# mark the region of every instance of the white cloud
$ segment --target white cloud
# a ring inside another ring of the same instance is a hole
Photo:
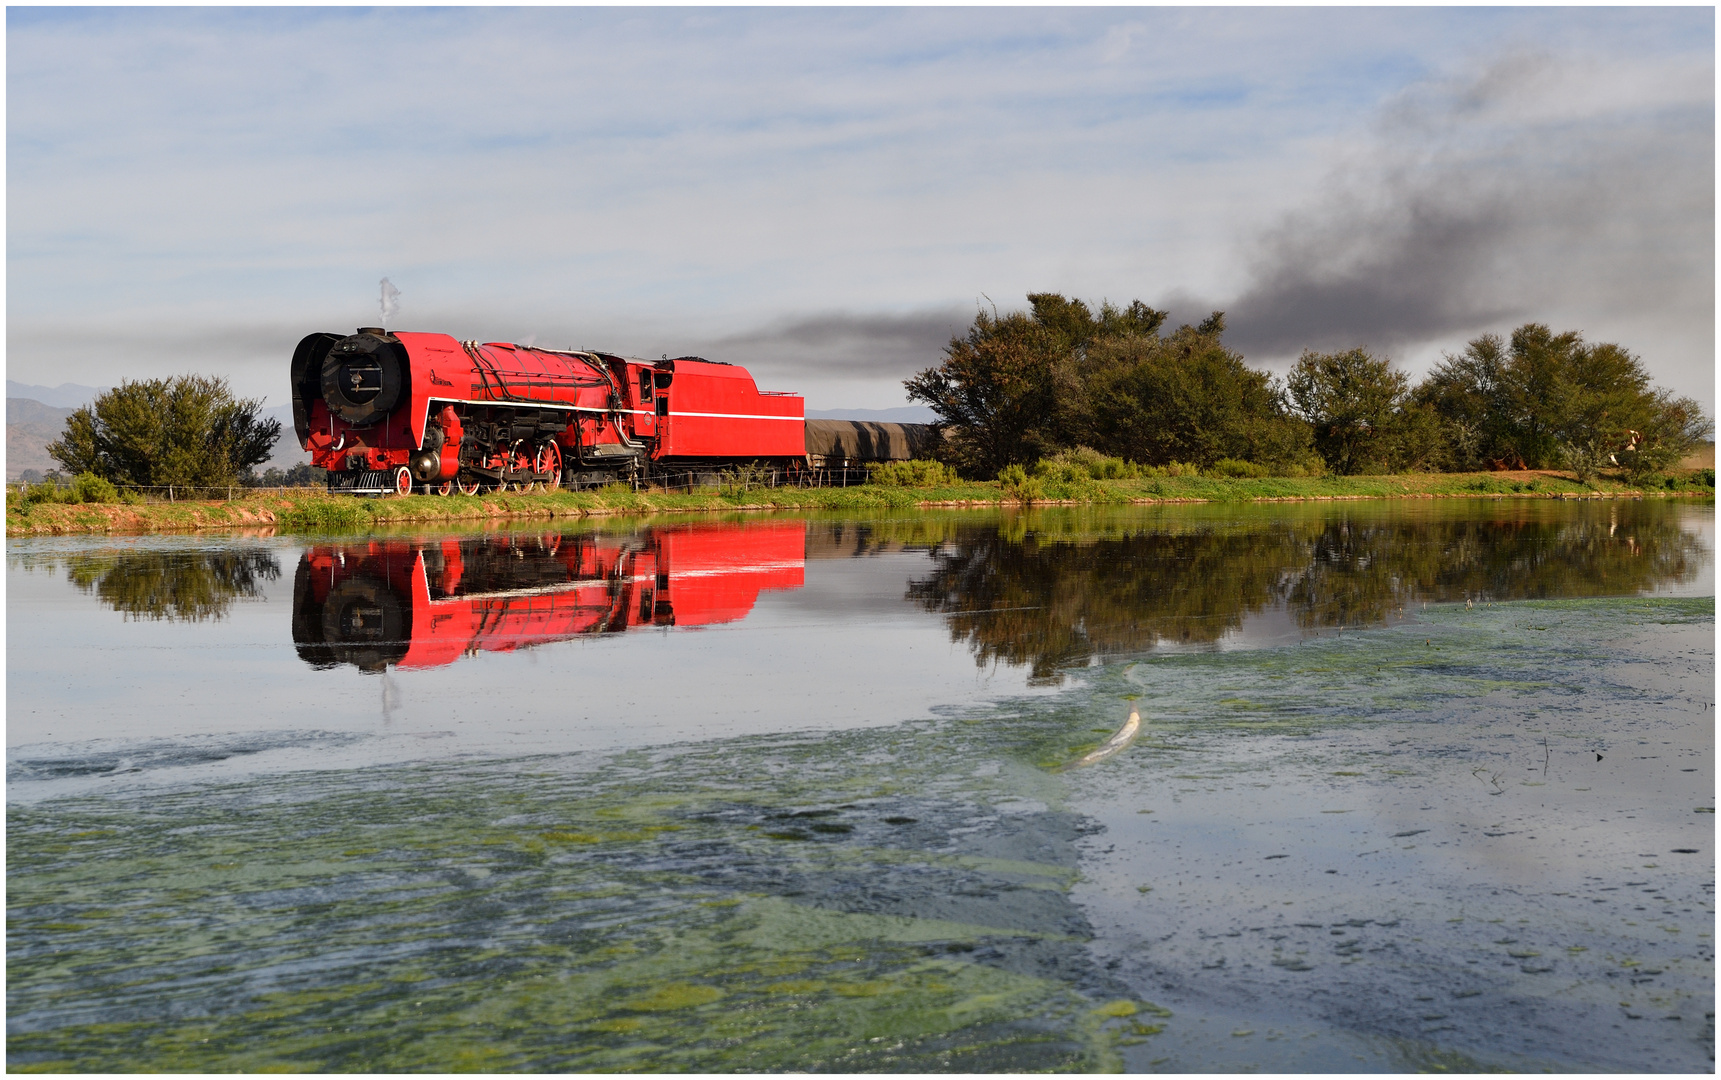
[[[900,402],[900,379],[937,358],[927,313],[968,313],[983,292],[1010,307],[1029,291],[1053,288],[1088,297],[1242,296],[1297,220],[1333,246],[1328,263],[1365,266],[1376,243],[1333,226],[1322,192],[1347,153],[1353,193],[1387,232],[1415,233],[1403,192],[1462,217],[1522,209],[1484,184],[1469,204],[1447,180],[1465,160],[1513,171],[1578,169],[1595,127],[1712,103],[1712,14],[1697,11],[1264,9],[1037,10],[387,9],[10,11],[8,15],[9,374],[25,381],[113,382],[117,377],[226,365],[242,391],[279,397],[287,353],[302,332],[368,324],[383,275],[401,288],[403,321],[464,336],[565,341],[641,352],[751,350],[777,387],[839,387],[874,407]],[[1662,312],[1689,366],[1712,354],[1713,318],[1643,286],[1623,310]],[[1477,291],[1518,294],[1560,250],[1557,229],[1526,251],[1498,250]],[[1622,288],[1599,270],[1559,291],[1581,324]],[[1518,38],[1543,43],[1544,62],[1478,79],[1469,57],[1511,55]],[[1679,196],[1656,227],[1713,230],[1713,208]],[[1526,130],[1544,142],[1545,161],[1526,164],[1487,139]],[[1580,177],[1556,186],[1576,211],[1606,194]],[[1570,58],[1600,53],[1614,58],[1588,74]],[[1628,259],[1638,283],[1658,244]],[[1544,214],[1518,232],[1548,231],[1559,218]],[[1644,150],[1677,128],[1651,124]],[[1438,150],[1418,159],[1413,131]],[[1681,248],[1661,274],[1685,272]],[[849,327],[809,340],[807,327]]]

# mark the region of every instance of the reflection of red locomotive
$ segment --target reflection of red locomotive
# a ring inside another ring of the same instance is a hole
[[[443,665],[476,651],[505,651],[586,634],[612,633],[638,627],[711,625],[745,618],[762,590],[800,588],[804,582],[805,522],[664,526],[628,536],[559,535],[428,541],[385,540],[313,547],[302,556],[295,583],[293,634],[300,657],[319,667],[350,663],[366,671]]]
[[[797,394],[760,391],[745,368],[690,357],[649,361],[596,352],[550,350],[500,343],[459,342],[447,335],[364,328],[352,336],[312,333],[299,342],[290,367],[295,432],[315,465],[328,470],[331,491],[405,494],[416,487],[443,493],[532,484],[591,483],[737,464],[764,464],[794,473],[832,458],[854,463],[909,457],[929,450],[937,434],[927,425],[856,424],[845,421],[804,421],[803,399]]]

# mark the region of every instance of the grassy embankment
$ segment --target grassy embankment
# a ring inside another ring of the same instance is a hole
[[[352,531],[383,524],[484,519],[533,519],[688,511],[780,510],[876,510],[944,506],[1020,504],[1019,494],[992,480],[923,488],[868,484],[850,488],[709,490],[694,493],[634,492],[623,489],[375,499],[328,495],[317,490],[257,493],[232,501],[65,504],[21,499],[14,488],[7,489],[6,532],[8,536],[81,533],[120,533],[275,528],[301,532]],[[1713,473],[1694,469],[1640,488],[1610,478],[1580,485],[1568,473],[1530,472],[1251,479],[1190,476],[1113,480],[1041,481],[1035,503],[1078,503],[1235,502],[1397,498],[1714,496]]]

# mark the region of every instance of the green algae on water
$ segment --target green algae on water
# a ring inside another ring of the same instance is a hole
[[[9,1065],[21,1071],[350,1071],[498,1069],[597,1071],[1096,1069],[1115,1066],[1116,1024],[1095,1022],[1087,995],[1060,973],[1083,967],[1084,924],[1067,899],[1074,853],[1048,864],[1042,854],[1074,834],[1055,810],[1019,824],[1034,834],[1021,856],[1003,842],[978,853],[950,850],[951,828],[984,810],[974,790],[908,799],[891,791],[928,785],[900,768],[833,769],[830,743],[871,736],[788,737],[692,748],[635,773],[621,754],[605,769],[572,773],[556,759],[290,775],[133,799],[75,798],[9,810]],[[802,816],[843,827],[787,849],[755,827]]]

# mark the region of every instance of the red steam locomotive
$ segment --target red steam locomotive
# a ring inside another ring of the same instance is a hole
[[[295,580],[292,628],[300,658],[320,668],[349,664],[366,671],[441,666],[478,652],[505,652],[550,642],[648,627],[693,627],[737,621],[750,613],[761,591],[800,588],[804,582],[806,526],[802,520],[657,526],[632,535],[497,536],[420,542],[389,540],[312,547],[302,556]]]
[[[447,335],[362,328],[355,334],[313,333],[299,342],[291,363],[294,430],[315,465],[328,471],[329,490],[361,494],[406,494],[416,489],[444,494],[536,485],[589,484],[757,464],[780,470],[790,477],[831,464],[851,464],[916,456],[929,450],[938,435],[930,425],[897,425],[805,420],[802,396],[758,389],[746,369],[693,356],[651,361],[599,352],[553,350],[502,343],[459,342]]]

